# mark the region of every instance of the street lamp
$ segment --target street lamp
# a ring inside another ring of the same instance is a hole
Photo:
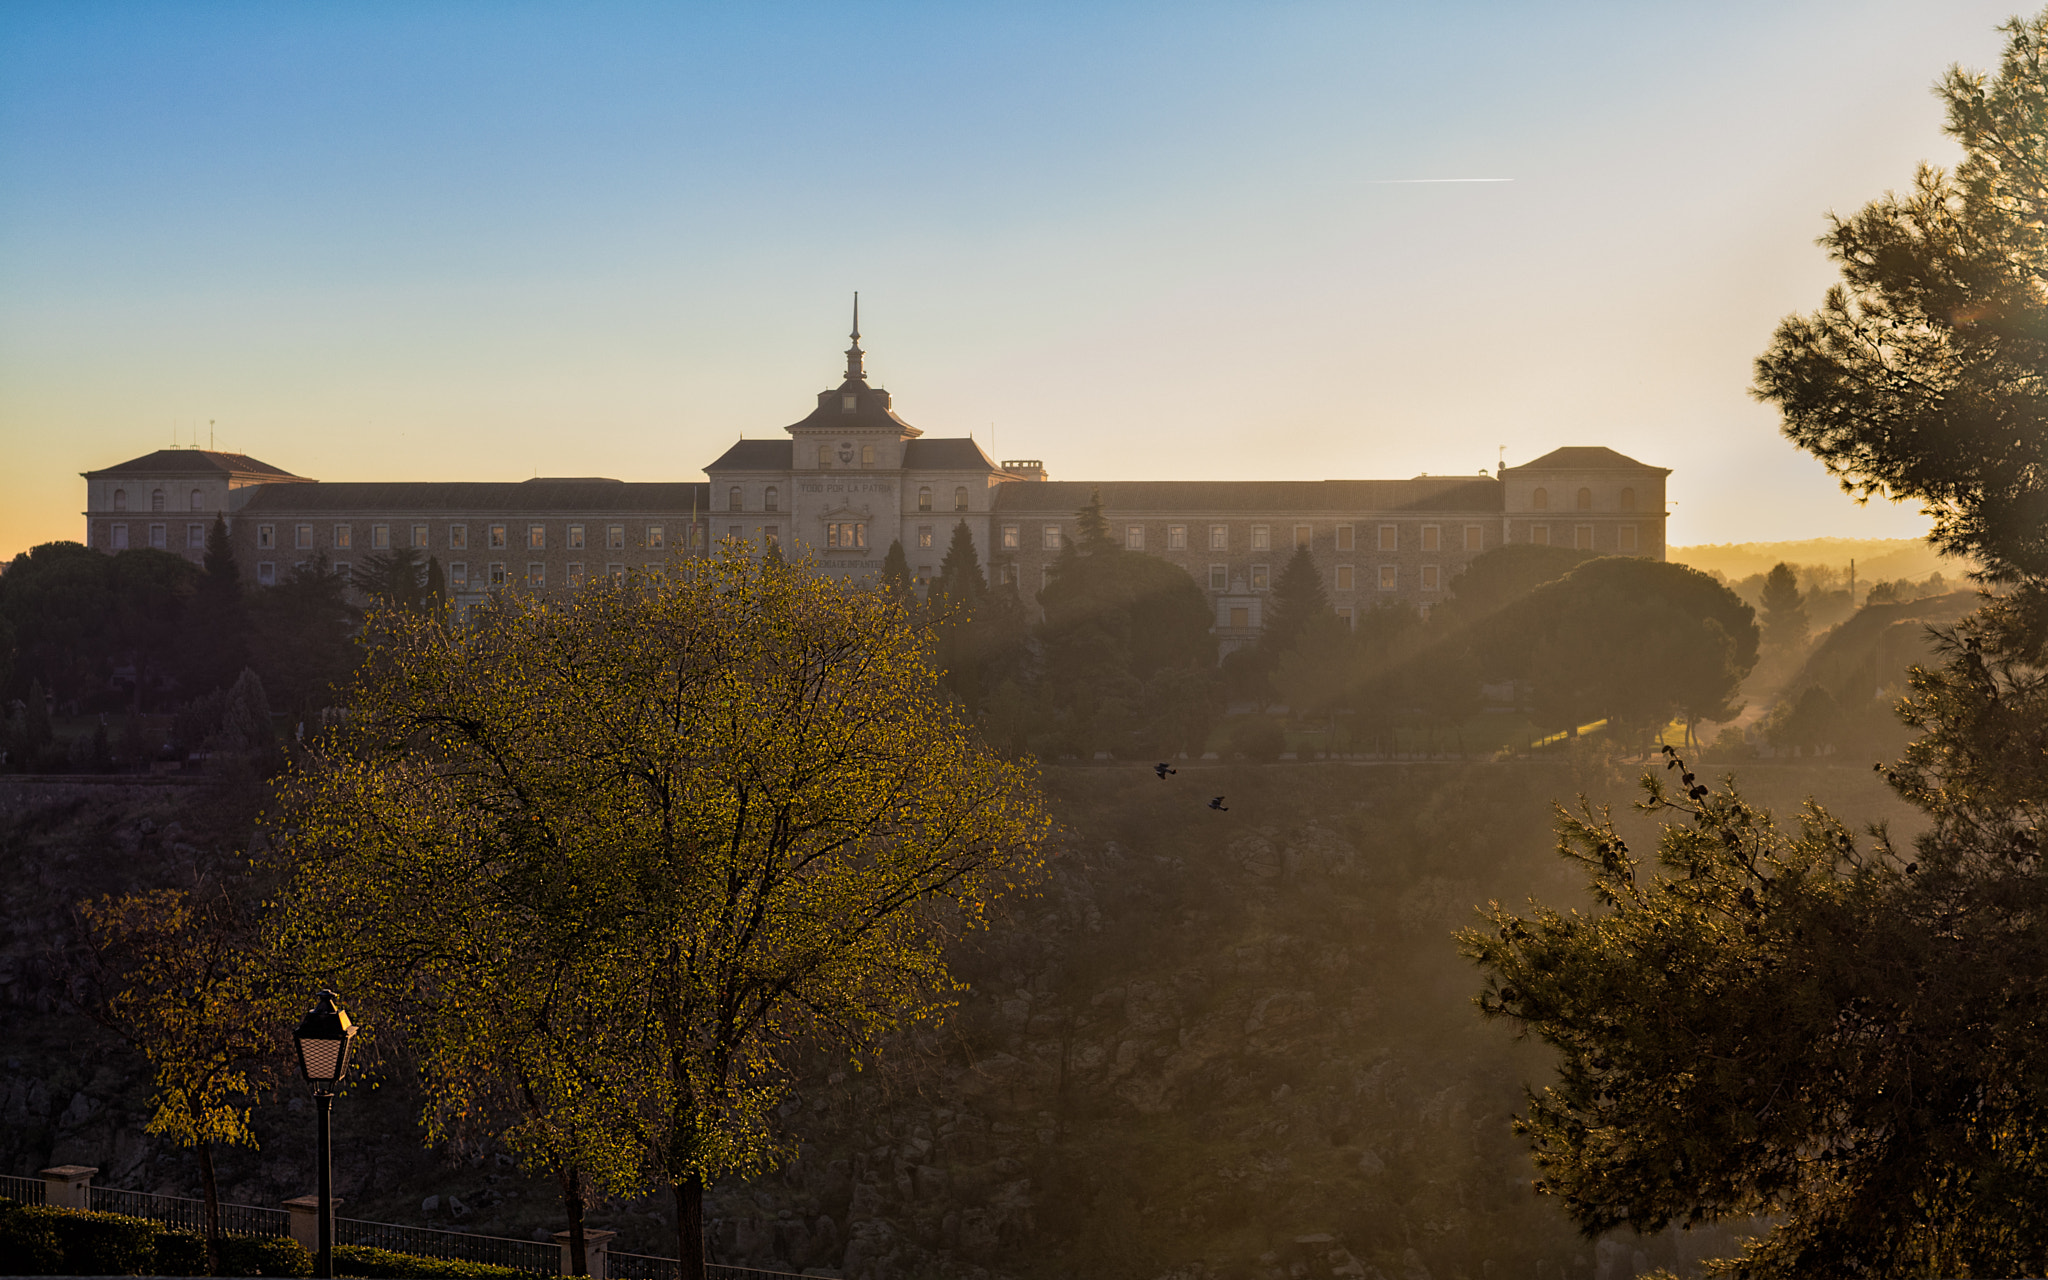
[[[333,1277],[332,1258],[333,1216],[332,1208],[330,1115],[332,1098],[346,1071],[355,1026],[338,1006],[334,992],[321,990],[293,1036],[303,1076],[313,1087],[317,1116],[317,1150],[318,1246],[313,1275],[323,1280]]]

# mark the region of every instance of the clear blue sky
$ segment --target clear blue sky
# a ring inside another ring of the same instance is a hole
[[[1043,457],[1056,478],[1324,478],[1467,472],[1567,444],[1605,444],[1673,469],[1673,542],[1914,534],[1925,526],[1910,509],[1853,507],[1746,394],[1750,363],[1781,314],[1815,306],[1832,273],[1813,241],[1829,208],[1847,211],[1952,154],[1930,86],[1947,65],[1993,66],[2006,3],[985,5],[91,4],[0,6],[0,554],[81,531],[82,471],[198,435],[321,479],[519,478],[536,473],[689,480],[736,436],[775,436],[833,381],[856,287],[872,364],[906,418],[935,436],[973,432],[1003,457]],[[1510,183],[1417,184],[1416,178],[1508,178]]]

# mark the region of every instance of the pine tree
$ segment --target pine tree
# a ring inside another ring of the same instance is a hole
[[[239,572],[225,519],[218,514],[208,533],[201,574],[196,583],[191,606],[185,611],[181,669],[188,695],[224,687],[249,662],[249,623]]]
[[[1092,491],[1089,503],[1076,512],[1077,543],[1079,552],[1084,555],[1105,555],[1119,550],[1111,535],[1110,526],[1104,513],[1101,491],[1098,487]]]
[[[1775,648],[1793,651],[1803,649],[1808,636],[1808,621],[1795,574],[1790,565],[1780,561],[1766,576],[1761,597],[1764,642]]]
[[[429,556],[426,567],[425,582],[425,603],[431,609],[439,609],[445,601],[447,592],[445,574],[436,556]]]
[[[893,541],[885,557],[879,580],[881,588],[895,599],[907,601],[913,597],[913,580],[902,544],[899,538]]]
[[[982,618],[987,592],[971,530],[964,521],[957,523],[937,577],[928,589],[926,605],[936,636],[939,661],[948,689],[969,708],[979,708],[981,701],[980,659],[984,643]]]
[[[1308,628],[1319,620],[1334,616],[1319,572],[1308,546],[1298,546],[1276,582],[1259,644],[1273,658],[1290,651]]]

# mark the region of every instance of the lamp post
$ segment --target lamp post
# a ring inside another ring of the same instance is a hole
[[[332,992],[323,989],[293,1035],[303,1076],[313,1087],[317,1116],[317,1251],[313,1276],[326,1280],[333,1276],[332,1257],[333,1217],[332,1209],[330,1116],[334,1090],[344,1078],[355,1028]]]

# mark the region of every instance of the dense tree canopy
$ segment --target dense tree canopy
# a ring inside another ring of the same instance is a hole
[[[772,1167],[789,1149],[774,1117],[800,1053],[818,1045],[861,1047],[948,1004],[945,936],[976,921],[990,896],[1034,868],[1047,832],[1030,771],[989,753],[937,687],[929,630],[893,596],[729,547],[718,558],[626,583],[598,582],[559,602],[509,596],[457,631],[441,617],[391,610],[373,618],[371,658],[345,700],[351,716],[314,751],[287,796],[288,938],[364,1002],[411,1029],[442,1107],[496,1098],[513,1143],[532,1158],[575,1164],[605,1185],[671,1184],[685,1278],[702,1275],[701,1192],[707,1180]]]

